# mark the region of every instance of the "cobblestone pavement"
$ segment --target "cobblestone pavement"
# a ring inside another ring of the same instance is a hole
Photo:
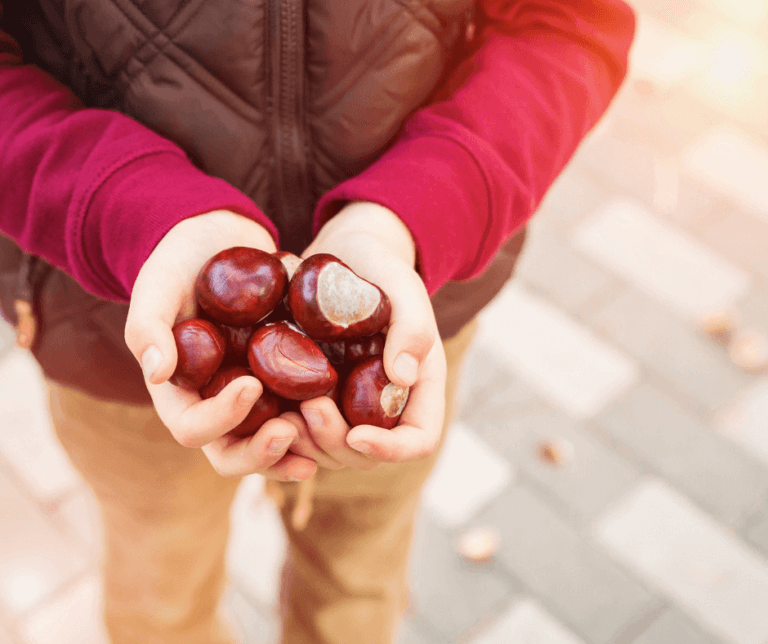
[[[413,561],[411,605],[400,644],[466,643],[471,644],[768,644],[768,376],[739,369],[728,353],[751,333],[768,333],[768,0],[641,1],[631,75],[610,110],[554,186],[537,214],[518,276],[482,316],[480,333],[463,375],[463,411],[425,493]],[[0,325],[0,644],[98,644],[106,642],[98,618],[98,526],[92,499],[52,438],[39,373],[29,356],[13,347],[12,330]],[[277,632],[271,611],[285,538],[275,512],[263,497],[261,479],[251,476],[242,487],[234,511],[228,610],[248,644],[273,643]],[[472,528],[488,528],[500,535],[498,554],[486,564],[469,564],[457,553],[455,540]],[[699,324],[708,312],[735,311],[736,331],[730,346],[704,335]],[[541,457],[547,441],[556,460]]]

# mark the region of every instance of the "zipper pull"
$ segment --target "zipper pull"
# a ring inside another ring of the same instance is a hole
[[[38,326],[33,307],[34,289],[33,272],[36,262],[36,258],[30,254],[24,253],[19,268],[16,287],[16,296],[14,302],[14,306],[17,316],[16,334],[16,345],[24,349],[30,349],[34,342]]]
[[[35,339],[37,328],[37,321],[34,314],[31,302],[23,299],[15,299],[14,305],[17,316],[17,320],[16,333],[17,333],[16,342],[17,346],[23,349],[30,349]]]
[[[466,10],[465,14],[466,24],[464,37],[466,43],[472,43],[475,37],[476,32],[475,13],[475,7],[473,2],[471,7]]]

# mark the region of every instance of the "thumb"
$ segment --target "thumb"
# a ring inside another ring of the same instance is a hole
[[[417,380],[423,363],[438,338],[438,332],[431,303],[423,284],[414,271],[409,271],[398,280],[396,288],[389,291],[397,294],[391,298],[392,314],[385,345],[383,359],[385,371],[390,380],[400,386],[411,387]]]
[[[133,288],[125,330],[125,340],[128,347],[141,366],[146,380],[153,384],[160,384],[168,380],[175,370],[177,361],[177,350],[172,328],[181,308],[180,289],[168,284],[148,279],[140,273]]]

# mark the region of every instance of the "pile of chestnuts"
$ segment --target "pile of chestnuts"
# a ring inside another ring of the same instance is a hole
[[[331,254],[316,254],[304,260],[287,252],[268,253],[254,248],[234,247],[216,254],[201,268],[194,287],[200,316],[180,322],[173,329],[178,352],[177,368],[169,381],[177,386],[198,391],[203,399],[215,396],[237,377],[253,374],[265,388],[244,421],[230,432],[240,438],[254,434],[263,423],[287,410],[297,410],[299,401],[322,396],[332,397],[350,426],[368,424],[390,429],[396,425],[407,401],[409,390],[389,382],[383,367],[384,330],[389,323],[391,308],[388,296],[375,285],[358,276],[340,260]]]

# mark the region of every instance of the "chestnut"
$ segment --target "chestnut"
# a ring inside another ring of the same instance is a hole
[[[286,301],[293,318],[303,331],[313,339],[325,342],[332,342],[376,333],[388,324],[391,311],[390,301],[386,294],[375,285],[356,275],[349,267],[331,254],[316,254],[304,260],[297,269],[289,285]]]
[[[251,325],[243,327],[234,327],[223,324],[215,324],[224,336],[226,343],[226,355],[234,361],[245,363],[247,362],[247,352],[248,342],[252,333],[255,329],[257,325]]]
[[[197,390],[207,383],[210,378],[220,366],[225,356],[226,344],[224,337],[214,324],[206,320],[191,318],[179,323],[173,327],[173,333],[177,349],[177,366],[169,381],[173,384],[180,387]]]
[[[341,392],[341,410],[348,423],[352,426],[365,424],[390,429],[396,426],[408,399],[409,388],[400,387],[391,382],[386,375],[381,356],[372,356],[356,364],[352,369],[342,385]]]
[[[376,355],[382,355],[385,343],[385,335],[378,333],[373,335],[352,339],[346,342],[344,358],[347,363],[356,363],[366,358]]]
[[[291,400],[304,400],[324,395],[336,385],[339,378],[336,371],[317,345],[306,335],[285,321],[266,324],[257,328],[251,336],[248,349],[248,362],[255,376],[267,387],[278,395]]]
[[[321,350],[335,368],[339,368],[343,366],[345,358],[345,342],[341,341],[330,343],[316,341],[316,343]]]
[[[286,294],[288,279],[286,270],[282,262],[271,254],[254,248],[244,247],[233,247],[220,252],[209,259],[199,272],[195,286],[195,292],[198,303],[205,313],[217,321],[230,326],[243,327],[254,324],[264,318],[273,310]]]
[[[303,260],[292,253],[285,251],[277,251],[271,254],[281,261],[286,269],[289,281],[292,278],[296,270]]]
[[[280,399],[265,387],[262,393],[249,412],[245,419],[228,433],[237,437],[243,438],[253,435],[266,421],[279,416],[282,411]],[[229,383],[242,376],[253,376],[252,372],[247,368],[239,366],[232,366],[219,369],[211,378],[208,383],[200,389],[200,394],[203,399],[211,398],[219,394]]]

